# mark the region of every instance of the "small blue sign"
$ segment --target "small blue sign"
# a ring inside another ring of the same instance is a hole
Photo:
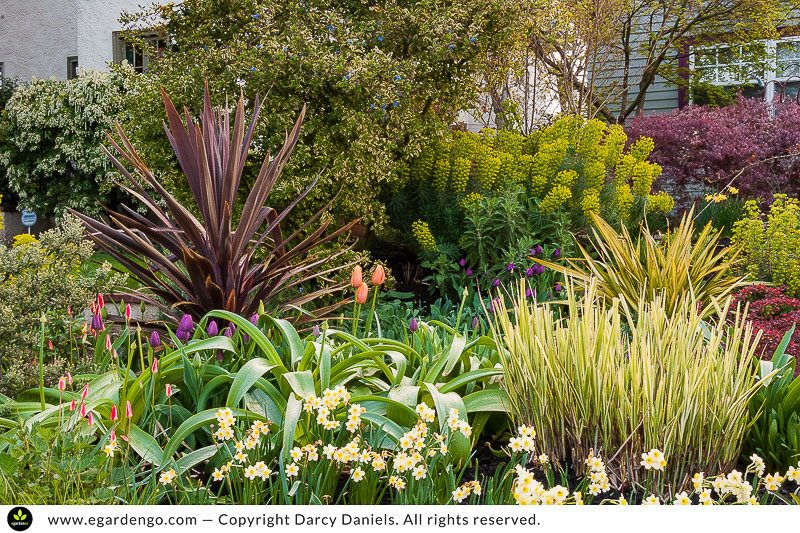
[[[21,222],[24,226],[29,227],[34,226],[37,220],[37,216],[36,213],[28,210],[23,210],[21,214]]]

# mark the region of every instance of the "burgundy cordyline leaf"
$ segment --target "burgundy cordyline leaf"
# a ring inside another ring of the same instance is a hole
[[[182,116],[162,89],[162,95],[166,112],[165,131],[194,198],[200,218],[166,191],[139,156],[120,126],[116,125],[119,144],[109,135],[109,143],[114,152],[103,148],[125,181],[120,186],[148,209],[150,216],[146,217],[123,205],[123,213],[106,209],[106,220],[100,220],[72,211],[85,225],[90,238],[131,272],[144,288],[128,294],[157,305],[177,319],[186,314],[197,320],[213,309],[224,309],[247,317],[257,311],[261,301],[267,302],[285,290],[311,280],[322,279],[347,265],[326,269],[324,265],[331,259],[342,255],[349,248],[342,248],[326,256],[313,257],[308,254],[320,245],[346,236],[358,219],[329,232],[330,220],[313,228],[330,203],[303,223],[288,238],[283,235],[281,224],[317,183],[319,176],[281,212],[265,204],[299,139],[305,107],[275,157],[266,156],[244,203],[237,227],[233,228],[232,215],[261,106],[260,100],[256,97],[251,120],[247,123],[243,95],[238,99],[232,125],[228,106],[216,111],[211,104],[207,82],[200,122],[194,123],[187,108]],[[284,305],[295,310],[320,295],[340,290],[343,286],[327,286],[304,294]],[[146,191],[151,187],[163,200],[166,210]],[[254,251],[261,247],[267,259],[255,261]],[[343,301],[320,312],[329,312],[342,305]]]

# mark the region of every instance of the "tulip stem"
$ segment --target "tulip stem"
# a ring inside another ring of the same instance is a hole
[[[364,337],[369,337],[371,330],[371,324],[376,304],[376,300],[378,291],[378,286],[375,286],[373,293],[372,303],[370,312],[366,320]]]
[[[45,329],[45,324],[46,320],[45,315],[42,315],[40,320],[41,322],[40,348],[39,361],[39,390],[40,394],[41,410],[44,411],[46,407],[44,391],[43,368],[44,341]]]

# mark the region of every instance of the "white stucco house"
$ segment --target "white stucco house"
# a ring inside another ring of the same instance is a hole
[[[31,77],[42,78],[70,79],[77,75],[79,67],[85,69],[105,70],[110,62],[130,61],[137,69],[147,70],[147,58],[121,39],[119,33],[123,29],[118,19],[123,11],[137,11],[140,5],[148,4],[147,0],[0,0],[0,74],[5,77],[18,78],[23,82],[30,81]]]

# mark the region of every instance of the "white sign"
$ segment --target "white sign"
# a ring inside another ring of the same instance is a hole
[[[29,227],[33,226],[37,222],[37,217],[36,213],[28,210],[23,210],[21,214],[21,222],[24,226]]]

